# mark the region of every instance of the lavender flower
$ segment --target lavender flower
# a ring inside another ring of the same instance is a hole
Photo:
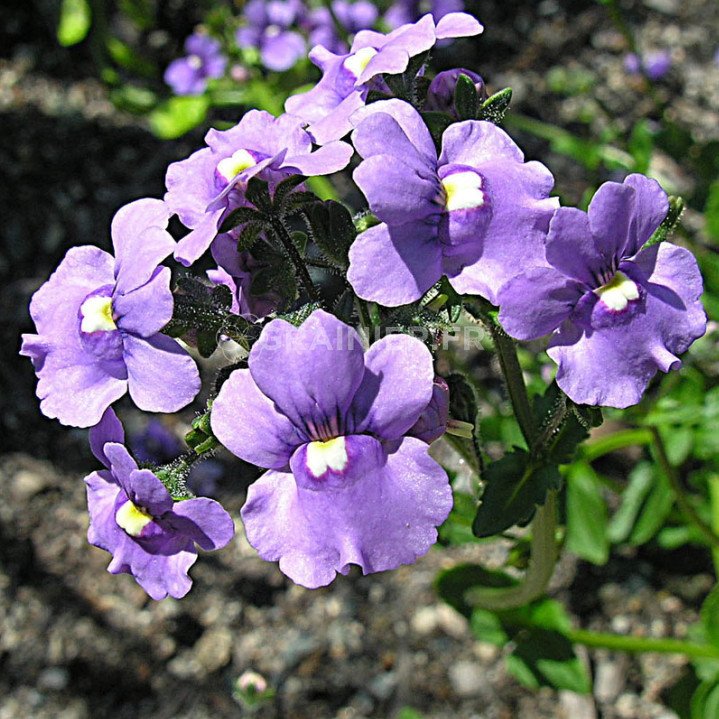
[[[663,78],[670,70],[672,66],[672,62],[671,53],[667,50],[657,50],[646,53],[643,57],[639,57],[636,53],[628,53],[624,59],[624,68],[627,73],[633,75],[643,74],[653,81],[657,81]]]
[[[523,154],[506,133],[488,121],[467,121],[451,125],[444,133],[439,159],[429,132],[420,115],[407,103],[395,99],[373,103],[352,118],[358,125],[353,137],[356,150],[365,159],[354,172],[354,179],[367,198],[371,209],[383,223],[364,231],[350,247],[348,280],[359,297],[392,307],[417,301],[444,274],[460,294],[480,294],[495,303],[499,288],[516,273],[518,265],[544,264],[544,240],[557,200],[548,198],[554,180],[547,167],[537,162],[524,162]]]
[[[244,16],[248,25],[239,29],[236,36],[237,43],[242,48],[258,48],[263,65],[270,70],[280,72],[290,69],[306,52],[305,40],[298,32],[289,29],[301,18],[305,8],[300,0],[251,0],[245,7]]]
[[[464,11],[465,7],[464,0],[396,0],[385,13],[384,20],[392,29],[415,21],[423,14],[429,12],[437,22],[447,14]]]
[[[479,101],[486,100],[488,96],[483,79],[478,74],[463,68],[456,68],[451,70],[440,72],[432,81],[429,87],[425,105],[425,109],[429,111],[438,111],[447,113],[458,119],[457,111],[454,105],[454,94],[459,76],[464,75],[470,78],[474,84]]]
[[[307,23],[309,34],[309,41],[312,46],[319,45],[336,54],[345,54],[348,49],[347,45],[338,33],[334,18],[350,36],[361,30],[371,28],[377,20],[378,10],[375,4],[366,0],[357,0],[353,3],[346,0],[335,0],[331,3],[332,11],[327,7],[316,7],[308,13]]]
[[[29,310],[39,333],[23,335],[22,354],[31,358],[39,379],[37,389],[42,413],[72,426],[86,427],[97,423],[107,408],[128,391],[137,406],[146,411],[174,412],[188,404],[200,389],[200,379],[195,363],[174,340],[160,332],[173,316],[173,298],[169,287],[171,271],[157,265],[174,250],[175,242],[166,230],[170,212],[161,200],[142,199],[121,208],[112,220],[112,235],[115,257],[93,246],[71,248],[51,278],[33,295]]]
[[[598,189],[586,214],[578,209],[560,208],[553,217],[546,245],[547,266],[527,270],[508,282],[500,294],[500,320],[509,334],[524,341],[552,333],[547,354],[560,365],[556,380],[564,392],[577,403],[624,408],[638,402],[657,369],[667,372],[681,366],[678,356],[706,331],[706,318],[700,302],[702,279],[694,257],[688,250],[665,243],[641,249],[668,213],[668,198],[656,181],[634,174],[621,183],[607,182]]]
[[[269,293],[257,296],[251,293],[252,282],[257,272],[265,266],[257,262],[250,252],[237,252],[237,241],[229,234],[224,234],[217,237],[214,241],[211,248],[213,257],[218,264],[218,268],[207,271],[208,278],[215,284],[222,284],[228,287],[232,293],[232,302],[231,311],[247,319],[257,320],[263,318],[277,309],[280,299],[275,293]]]
[[[311,589],[330,583],[338,572],[346,575],[351,564],[358,564],[367,573],[386,570],[414,561],[436,541],[436,528],[450,512],[452,496],[445,472],[428,456],[426,443],[407,435],[432,400],[434,372],[430,353],[419,340],[402,335],[384,337],[364,353],[358,333],[325,311],[316,311],[298,328],[280,319],[268,323],[250,353],[248,370],[235,370],[223,386],[212,407],[212,428],[219,440],[238,457],[269,470],[250,487],[242,514],[248,539],[263,559],[280,562],[280,569],[294,581]]]
[[[417,421],[407,433],[407,436],[416,437],[429,445],[445,433],[449,418],[449,387],[446,381],[441,377],[437,376],[434,381],[431,401]]]
[[[114,574],[129,573],[152,598],[158,600],[171,596],[180,599],[190,590],[192,582],[187,573],[197,558],[196,544],[204,550],[220,549],[233,538],[234,525],[230,516],[216,501],[206,498],[197,498],[175,502],[158,477],[148,469],[140,469],[125,447],[123,428],[112,409],[107,409],[99,424],[90,430],[90,441],[93,452],[106,469],[93,473],[85,478],[90,518],[88,541],[114,555],[107,570]]]
[[[179,58],[170,63],[165,72],[164,79],[177,95],[197,95],[203,93],[207,85],[207,80],[223,76],[228,59],[222,54],[220,42],[204,34],[193,34],[186,39],[185,46],[186,57]]]
[[[484,30],[476,19],[463,13],[451,13],[435,23],[431,15],[427,15],[414,24],[401,26],[387,35],[365,29],[356,35],[349,54],[337,55],[321,46],[314,47],[309,54],[310,59],[322,70],[323,76],[316,86],[306,93],[288,98],[285,107],[288,113],[297,117],[309,124],[308,130],[318,144],[322,145],[342,137],[351,130],[350,116],[364,105],[369,91],[374,88],[386,89],[378,77],[382,74],[399,74],[407,69],[410,59],[431,49],[438,40],[477,35]]]
[[[207,147],[195,152],[187,159],[170,165],[167,172],[165,201],[169,207],[191,231],[178,243],[174,257],[184,265],[190,265],[206,251],[217,234],[219,225],[228,212],[247,203],[244,197],[247,181],[255,176],[274,184],[292,174],[315,175],[329,174],[340,170],[346,166],[352,156],[352,148],[345,143],[336,142],[312,152],[312,139],[303,128],[300,120],[286,115],[276,118],[266,112],[254,110],[244,115],[238,125],[226,131],[209,130],[205,138]]]

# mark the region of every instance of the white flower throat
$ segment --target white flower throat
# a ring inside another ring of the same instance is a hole
[[[229,157],[223,159],[217,165],[217,172],[225,181],[229,182],[242,172],[258,164],[250,152],[245,149],[240,149],[235,152]]]
[[[617,272],[610,282],[594,290],[600,301],[610,310],[617,312],[623,311],[628,306],[629,302],[639,298],[639,291],[636,283],[621,272]]]
[[[480,175],[472,171],[461,171],[447,175],[440,181],[442,186],[444,207],[448,211],[473,209],[483,206],[486,200],[482,179]]]
[[[348,461],[348,457],[346,446],[345,437],[341,436],[327,441],[315,441],[311,442],[307,445],[306,458],[306,463],[309,470],[315,478],[319,478],[329,470],[338,472],[342,471],[346,468]]]
[[[113,314],[112,302],[111,297],[107,297],[97,295],[86,298],[80,308],[80,313],[82,317],[81,324],[81,331],[85,333],[92,333],[100,331],[113,331],[117,329]]]

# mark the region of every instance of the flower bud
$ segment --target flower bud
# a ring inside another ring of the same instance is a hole
[[[425,110],[446,112],[457,118],[458,116],[454,103],[454,97],[457,80],[460,75],[465,75],[472,80],[476,88],[478,100],[482,102],[489,97],[483,80],[478,74],[463,68],[457,68],[441,72],[431,81],[425,105]]]

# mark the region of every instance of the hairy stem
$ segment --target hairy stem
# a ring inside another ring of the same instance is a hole
[[[281,219],[277,218],[272,220],[272,226],[274,233],[282,245],[289,257],[301,282],[308,294],[311,300],[316,302],[320,301],[320,294],[313,282],[305,263]]]

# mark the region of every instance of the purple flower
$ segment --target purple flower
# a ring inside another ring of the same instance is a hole
[[[586,213],[572,208],[559,208],[552,221],[546,245],[547,266],[527,270],[508,282],[500,294],[500,320],[509,334],[524,341],[552,333],[547,354],[559,365],[557,381],[562,390],[576,403],[624,408],[638,402],[657,369],[667,372],[682,365],[677,357],[705,332],[706,318],[700,302],[702,279],[694,257],[688,250],[665,243],[641,249],[668,213],[668,198],[656,181],[634,173],[621,184],[608,181],[599,188]]]
[[[301,18],[305,8],[300,0],[251,0],[245,7],[244,15],[247,25],[239,29],[236,36],[237,43],[242,48],[257,48],[260,52],[261,61],[267,69],[280,72],[290,69],[306,52],[305,39],[297,32],[289,29]]]
[[[672,66],[672,61],[671,54],[667,49],[647,52],[642,59],[636,53],[628,53],[624,59],[624,68],[627,73],[633,75],[643,74],[651,80],[656,81],[660,80],[668,73]]]
[[[208,248],[216,235],[223,218],[229,211],[246,204],[244,194],[248,180],[255,176],[274,184],[292,174],[315,175],[329,174],[344,169],[352,155],[352,148],[345,143],[336,142],[312,152],[312,139],[303,128],[301,120],[285,115],[276,118],[264,111],[253,110],[245,114],[237,126],[226,131],[209,130],[205,138],[207,146],[183,161],[172,163],[167,170],[165,202],[187,227],[193,230],[176,245],[175,258],[186,266],[197,260]]]
[[[449,417],[449,387],[446,381],[441,377],[437,376],[434,380],[432,398],[422,414],[417,421],[407,433],[407,436],[416,437],[429,445],[445,433]]]
[[[348,48],[344,40],[339,37],[332,13],[344,29],[350,35],[354,34],[361,30],[371,28],[377,20],[378,14],[378,9],[373,3],[366,0],[357,0],[353,3],[346,0],[333,0],[331,13],[328,7],[320,7],[312,9],[308,15],[306,24],[309,32],[309,41],[312,46],[319,45],[336,54],[345,54]]]
[[[476,89],[478,98],[481,102],[488,97],[483,79],[478,74],[463,68],[457,68],[451,70],[440,72],[432,81],[429,87],[425,107],[429,111],[437,111],[447,113],[458,119],[457,111],[454,105],[454,95],[459,75],[465,75],[471,79]]]
[[[180,599],[190,590],[192,582],[187,573],[198,557],[195,544],[207,551],[221,548],[231,540],[234,534],[234,525],[231,517],[216,501],[206,498],[197,498],[175,502],[159,478],[150,469],[140,469],[125,447],[123,427],[112,410],[108,408],[99,424],[90,430],[90,441],[93,452],[106,468],[85,478],[90,518],[88,541],[114,555],[107,569],[112,574],[129,573],[152,598],[158,600],[171,596]]]
[[[496,303],[498,289],[517,272],[517,267],[544,263],[544,240],[557,200],[548,198],[554,180],[547,167],[537,162],[525,162],[522,152],[505,132],[489,122],[471,120],[451,125],[444,133],[439,159],[429,132],[420,115],[410,105],[397,99],[372,103],[353,118],[358,125],[353,137],[356,150],[365,159],[354,172],[354,179],[367,198],[370,207],[382,223],[362,233],[350,248],[348,280],[359,297],[392,307],[416,301],[445,274],[459,294],[479,294]]]
[[[171,338],[160,333],[173,315],[173,298],[169,287],[171,274],[169,268],[157,266],[174,250],[175,242],[166,230],[170,212],[161,200],[142,199],[121,208],[113,219],[111,231],[115,257],[93,246],[72,247],[51,277],[33,296],[29,309],[39,334],[24,334],[21,354],[31,358],[39,379],[37,389],[42,413],[65,424],[86,427],[97,423],[107,408],[128,391],[137,406],[146,411],[175,412],[193,400],[201,385],[195,361]]]
[[[202,94],[206,88],[208,79],[222,77],[228,60],[222,53],[219,41],[203,34],[193,34],[186,39],[185,46],[186,57],[179,58],[170,63],[165,72],[164,79],[177,95],[195,95]]]
[[[386,89],[378,76],[385,74],[400,74],[407,69],[410,59],[431,49],[438,40],[477,35],[484,29],[476,19],[463,13],[451,13],[435,23],[431,15],[427,15],[414,24],[401,26],[387,35],[369,30],[360,31],[355,37],[349,54],[337,55],[321,46],[314,47],[309,54],[310,59],[322,70],[323,76],[315,87],[306,93],[288,98],[285,106],[288,113],[300,118],[309,125],[308,130],[318,144],[322,145],[342,137],[351,130],[350,116],[365,104],[366,96],[372,88]]]
[[[257,296],[252,294],[250,290],[254,276],[265,266],[256,261],[250,252],[237,252],[237,241],[229,234],[224,234],[217,237],[214,241],[211,248],[213,257],[218,264],[216,269],[207,271],[208,278],[215,284],[222,284],[228,287],[232,293],[232,302],[231,311],[247,319],[257,320],[262,318],[276,310],[280,301],[280,297],[272,293]]]
[[[384,20],[392,29],[415,21],[428,11],[437,22],[447,14],[462,12],[465,8],[464,0],[396,0],[385,13]]]
[[[248,539],[264,560],[279,561],[280,569],[296,583],[312,588],[329,584],[338,572],[346,575],[351,564],[358,564],[365,573],[381,571],[414,561],[436,541],[436,526],[442,523],[452,507],[451,490],[444,470],[428,455],[426,443],[407,435],[432,400],[434,374],[431,355],[419,340],[403,335],[388,336],[375,343],[365,354],[357,331],[323,311],[316,311],[298,328],[280,319],[268,323],[249,355],[249,369],[236,370],[226,381],[212,407],[212,428],[219,440],[239,458],[269,470],[250,487],[242,514]]]

